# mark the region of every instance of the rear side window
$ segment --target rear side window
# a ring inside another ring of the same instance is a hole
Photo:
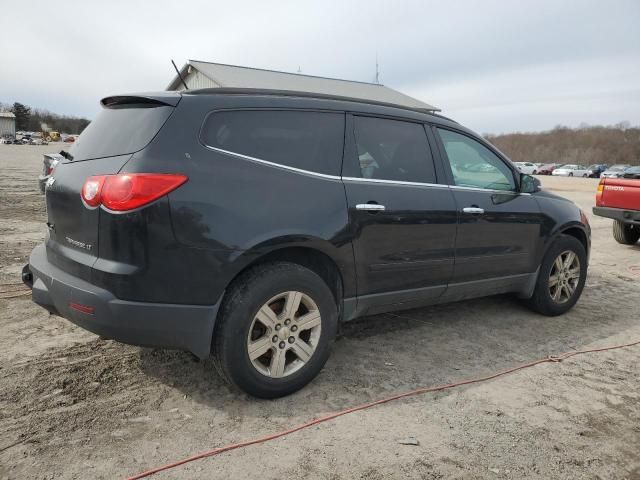
[[[369,117],[354,117],[355,134],[360,177],[364,178],[425,183],[436,183],[433,160],[423,125],[409,122]]]
[[[257,110],[253,111],[222,111],[213,113],[207,118],[203,130],[202,141],[208,146],[291,167],[324,174],[339,175],[342,159],[344,132],[344,114],[334,113],[299,111],[278,111]]]
[[[150,104],[125,104],[111,107],[103,108],[93,121],[89,124],[69,150],[75,161],[106,157],[133,153],[145,147],[155,136],[173,111],[173,107]]]

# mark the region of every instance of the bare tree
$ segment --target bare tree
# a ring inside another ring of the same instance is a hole
[[[612,126],[590,126],[584,123],[575,129],[560,125],[549,131],[533,133],[515,133],[500,135],[485,135],[485,138],[506,154],[514,161],[524,161],[546,163],[608,164],[623,163],[635,165],[640,165],[640,127],[636,126],[632,127],[629,122],[625,121]]]

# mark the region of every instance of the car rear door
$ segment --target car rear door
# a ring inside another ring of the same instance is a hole
[[[363,314],[428,303],[442,295],[452,274],[457,213],[454,198],[448,186],[437,183],[436,169],[424,124],[407,121],[355,115],[348,117],[343,175],[349,210],[349,218],[357,270],[358,314]]]
[[[516,179],[519,174],[491,148],[465,132],[439,127],[434,129],[443,163],[448,170],[452,190],[459,215],[457,234],[454,272],[447,296],[473,296],[501,291],[512,282],[517,282],[536,270],[536,256],[541,240],[542,217],[536,199],[529,194],[518,192]]]

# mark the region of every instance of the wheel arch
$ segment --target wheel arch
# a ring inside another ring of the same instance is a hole
[[[589,235],[584,225],[579,222],[572,222],[561,226],[554,231],[547,241],[539,261],[540,263],[549,249],[556,239],[562,235],[569,235],[579,240],[584,247],[587,254],[587,258],[589,258],[590,250],[590,244]]]
[[[575,226],[569,226],[559,232],[557,236],[562,234],[571,236],[575,238],[581,242],[585,249],[588,256],[590,247],[587,234],[583,227]]]
[[[338,254],[336,247],[323,241],[308,238],[304,243],[284,243],[267,246],[263,244],[241,253],[233,262],[235,267],[231,277],[227,284],[227,290],[248,270],[262,264],[278,262],[289,262],[297,264],[309,269],[322,278],[333,294],[340,313],[342,313],[342,301],[345,295],[345,290],[349,290],[347,282],[353,282],[354,274],[352,262],[350,266],[348,255],[352,255],[351,249],[347,254],[347,258]]]

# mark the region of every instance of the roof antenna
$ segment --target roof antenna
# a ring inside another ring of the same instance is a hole
[[[302,71],[301,68],[299,65],[297,72],[299,75]]]
[[[375,79],[375,83],[377,84],[381,83],[379,81],[379,68],[378,57],[378,53],[376,50],[376,64]]]
[[[178,76],[182,82],[185,88],[185,90],[187,90],[189,89],[185,81],[175,63],[173,60],[174,59],[171,59],[171,63],[172,63],[175,70]]]

